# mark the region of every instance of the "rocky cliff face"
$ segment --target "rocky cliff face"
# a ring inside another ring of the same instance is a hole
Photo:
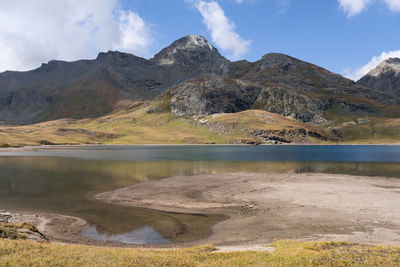
[[[218,113],[233,113],[243,111],[251,108],[261,90],[260,86],[249,85],[244,82],[230,79],[225,77],[216,77],[214,78],[199,78],[182,84],[174,88],[169,91],[171,112],[176,115],[188,115],[203,116]]]
[[[308,97],[304,95],[296,93],[295,91],[290,90],[279,87],[268,87],[262,89],[253,105],[253,108],[259,109],[293,118],[300,121],[305,122],[321,123],[325,121],[324,114],[325,107],[320,100],[312,100]]]
[[[396,97],[400,97],[400,58],[391,58],[386,60],[379,64],[376,68],[372,70],[358,81],[358,84],[390,94]]]
[[[219,113],[234,113],[244,111],[250,109],[256,109],[263,110],[289,117],[305,122],[320,123],[325,121],[323,115],[325,106],[321,104],[319,100],[312,100],[308,97],[297,93],[291,90],[277,87],[264,87],[241,80],[219,76],[217,77],[203,77],[194,79],[179,85],[166,92],[161,98],[163,102],[158,104],[158,107],[165,106],[175,115],[204,116]],[[149,110],[150,111],[157,110],[157,105]],[[158,110],[162,111],[161,107]]]

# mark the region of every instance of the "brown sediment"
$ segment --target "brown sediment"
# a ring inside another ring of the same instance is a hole
[[[96,199],[105,201],[112,204],[147,208],[165,211],[193,213],[214,213],[226,215],[230,218],[215,225],[209,238],[190,243],[197,244],[231,245],[246,244],[266,244],[279,239],[323,240],[340,240],[363,243],[400,245],[400,183],[400,179],[380,177],[370,177],[324,174],[298,174],[294,173],[284,174],[262,173],[227,173],[219,174],[175,177],[143,183],[113,191],[95,195]]]

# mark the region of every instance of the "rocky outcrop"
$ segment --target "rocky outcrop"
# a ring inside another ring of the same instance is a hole
[[[28,223],[18,223],[14,224],[6,223],[0,223],[0,238],[4,239],[8,239],[17,240],[17,239],[24,240],[29,240],[39,242],[48,242],[48,239],[41,233],[40,233],[36,227]]]
[[[357,83],[364,86],[384,92],[392,95],[395,97],[400,97],[400,58],[389,58],[381,63],[374,69],[360,79]]]
[[[171,113],[175,115],[188,115],[203,116],[218,113],[233,113],[243,111],[251,108],[261,89],[261,87],[257,86],[247,85],[246,83],[222,77],[216,77],[218,78],[204,79],[196,79],[192,81],[184,83],[172,89],[167,93],[171,95],[170,101]]]
[[[0,238],[5,239],[10,239],[14,240],[18,239],[25,240],[30,240],[38,242],[48,242],[48,238],[44,235],[31,223],[23,221],[26,217],[33,217],[31,216],[26,216],[22,214],[15,214],[4,211],[0,211]]]
[[[297,121],[293,119],[264,111],[258,110],[248,110],[233,114],[225,113],[210,115],[199,120],[200,124],[212,130],[224,135],[229,134],[234,134],[241,137],[235,140],[239,143],[253,144],[270,143],[274,144],[281,143],[305,143],[331,141],[338,141],[339,137],[334,132],[325,130],[317,126]]]
[[[321,123],[325,121],[325,118],[323,117],[324,111],[324,105],[316,100],[312,100],[308,97],[304,95],[299,94],[294,91],[278,87],[269,87],[262,89],[253,105],[253,108],[267,111],[285,116],[291,117],[299,121],[308,122]]]
[[[263,110],[289,117],[305,122],[320,123],[325,121],[323,115],[325,106],[317,100],[312,100],[306,96],[289,89],[285,89],[278,87],[264,87],[252,84],[242,80],[232,79],[224,77],[204,77],[188,81],[177,86],[165,93],[161,99],[169,103],[162,102],[161,103],[148,109],[148,113],[165,111],[160,107],[167,105],[172,114],[176,115],[203,116],[219,113],[234,113],[250,109],[256,109]]]
[[[326,111],[340,112],[344,114],[357,115],[361,116],[376,114],[378,110],[367,101],[355,101],[338,98],[327,98],[309,97],[305,92],[298,92],[291,88],[275,87],[264,87],[247,81],[219,76],[202,76],[182,83],[169,90],[161,96],[146,110],[149,113],[170,111],[174,115],[182,116],[186,115],[191,116],[205,116],[218,113],[233,113],[251,109],[257,109],[266,111],[295,119],[302,122],[307,122],[317,124],[327,121],[324,115]]]
[[[261,130],[259,129],[251,130],[248,132],[259,138],[265,143],[268,143],[269,141],[281,143],[285,143],[300,142],[304,141],[308,137],[314,138],[322,141],[326,141],[328,140],[333,141],[337,141],[337,138],[335,138],[324,136],[317,132],[310,131],[303,128],[298,129],[294,129],[272,130]]]

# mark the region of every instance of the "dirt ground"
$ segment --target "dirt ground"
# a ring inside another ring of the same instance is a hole
[[[237,245],[266,244],[276,240],[287,239],[314,240],[338,240],[376,244],[387,244],[400,245],[400,179],[380,177],[370,177],[324,174],[298,174],[294,173],[284,174],[262,173],[227,173],[223,174],[173,177],[165,179],[143,183],[109,192],[98,194],[95,198],[113,204],[148,208],[166,211],[196,213],[217,213],[226,215],[230,218],[215,225],[211,234],[208,238],[194,242],[192,244]]]

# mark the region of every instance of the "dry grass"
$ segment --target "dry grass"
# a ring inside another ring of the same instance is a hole
[[[320,127],[311,124],[303,123],[299,121],[272,113],[259,110],[248,110],[238,113],[232,113],[220,114],[216,116],[209,116],[204,119],[208,119],[210,123],[215,123],[221,127],[229,128],[233,128],[232,134],[236,137],[240,136],[244,139],[252,140],[255,137],[249,133],[249,131],[258,130],[276,132],[284,131],[285,132],[295,131],[301,129],[319,134],[330,139],[335,139],[331,132]],[[327,143],[320,139],[310,136],[299,136],[293,138],[293,141],[307,143]],[[258,141],[263,142],[259,138]]]
[[[336,123],[336,125],[330,125],[337,130],[337,133],[344,137],[343,143],[347,143],[352,144],[352,143],[365,144],[395,144],[400,143],[400,119],[396,118],[387,118],[367,117],[370,122],[363,124],[356,124],[357,117],[346,117],[341,121]]]
[[[95,247],[76,245],[63,245],[39,243],[27,241],[20,241],[0,240],[0,266],[7,266],[400,266],[400,247],[371,246],[338,242],[319,242],[280,241],[273,244],[276,249],[274,253],[258,252],[213,253],[214,248],[210,246],[182,249],[157,250],[117,248]]]
[[[51,144],[188,144],[192,143],[201,144],[213,143],[220,144],[239,143],[243,140],[261,142],[257,138],[248,133],[248,129],[265,129],[277,130],[302,128],[314,130],[318,132],[325,132],[317,127],[267,112],[253,110],[232,114],[227,114],[215,119],[210,116],[205,118],[221,125],[234,121],[234,129],[228,132],[212,129],[191,118],[176,117],[167,112],[146,114],[144,105],[133,109],[119,111],[107,116],[93,119],[85,119],[79,120],[65,119],[46,122],[28,126],[0,127],[0,147]],[[320,141],[314,138],[308,138],[305,142],[315,143]]]
[[[248,132],[253,130],[274,131],[294,131],[301,129],[322,135],[330,140],[335,140],[332,130],[336,131],[342,138],[341,142],[348,143],[372,144],[387,143],[400,143],[400,122],[399,118],[383,117],[367,117],[371,122],[360,125],[343,125],[348,122],[357,121],[358,117],[351,117],[329,111],[325,114],[331,122],[318,126],[301,122],[275,114],[258,110],[252,110],[236,113],[208,116],[203,118],[207,123],[200,123],[200,119],[173,116],[168,111],[146,114],[146,103],[140,102],[132,105],[129,109],[124,109],[102,117],[77,120],[69,119],[64,119],[23,126],[0,126],[0,147],[53,144],[194,144],[221,144],[244,143],[263,143],[261,139]],[[312,136],[292,137],[292,141],[306,143],[332,143],[335,141],[323,141]]]

